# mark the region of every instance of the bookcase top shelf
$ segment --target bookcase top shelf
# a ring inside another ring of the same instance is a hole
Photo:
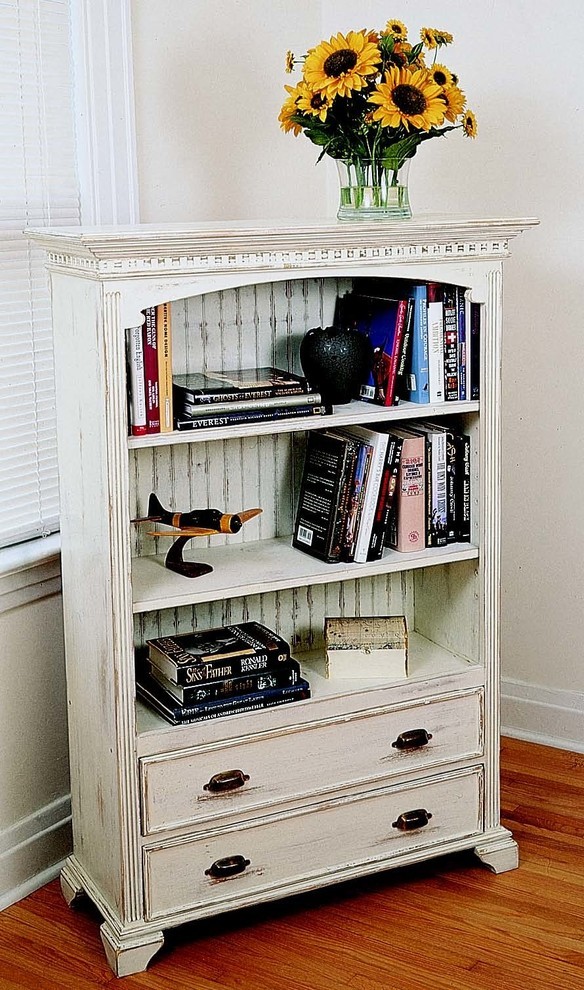
[[[508,241],[539,221],[534,218],[498,218],[434,214],[417,216],[409,220],[352,223],[290,220],[215,222],[187,225],[179,224],[85,227],[53,227],[29,229],[26,234],[48,252],[50,268],[58,269],[82,268],[86,276],[110,278],[194,272],[200,269],[201,259],[206,259],[205,270],[241,269],[246,267],[293,268],[328,262],[371,260],[448,260],[508,256]]]

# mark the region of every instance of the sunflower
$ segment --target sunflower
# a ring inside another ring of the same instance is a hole
[[[421,40],[425,47],[429,49],[434,49],[441,46],[451,44],[453,41],[453,35],[445,31],[433,28],[422,28],[420,34]]]
[[[477,135],[478,129],[475,114],[470,110],[466,110],[462,124],[465,135],[474,139]]]
[[[293,131],[296,137],[302,130],[302,126],[290,118],[298,112],[298,107],[297,102],[301,95],[299,91],[300,83],[297,87],[284,86],[289,95],[282,107],[278,119],[280,121],[281,129],[285,132]]]
[[[308,54],[304,66],[304,80],[314,90],[325,91],[330,101],[337,95],[342,97],[351,95],[352,91],[360,91],[366,84],[366,77],[376,74],[380,59],[380,54],[377,46],[369,41],[367,31],[350,32],[345,36],[340,33],[332,37],[329,42],[322,42]]]
[[[392,35],[394,39],[402,41],[407,39],[407,27],[400,21],[396,19],[393,19],[388,21],[385,28],[385,32]]]
[[[454,123],[459,116],[463,113],[466,101],[465,94],[455,85],[445,87],[442,91],[441,96],[446,105],[445,116],[446,120]]]
[[[297,87],[299,95],[297,102],[297,109],[303,113],[314,116],[318,116],[321,121],[325,122],[329,106],[329,101],[326,93],[311,90],[307,84],[300,82]]]
[[[443,123],[445,115],[445,103],[441,96],[441,89],[432,80],[427,70],[417,69],[413,73],[410,69],[391,67],[370,98],[371,103],[378,104],[378,108],[373,115],[374,119],[380,121],[382,126],[396,128],[403,124],[407,131],[411,127],[415,129],[428,131],[433,127]]]
[[[442,87],[446,87],[453,84],[452,73],[447,67],[441,64],[435,63],[429,70],[431,77],[436,84]]]

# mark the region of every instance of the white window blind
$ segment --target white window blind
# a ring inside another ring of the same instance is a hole
[[[32,247],[23,233],[24,227],[80,223],[80,212],[75,147],[69,0],[0,0],[0,515],[0,547],[54,532],[58,527],[58,489],[52,337],[48,283],[41,250]]]

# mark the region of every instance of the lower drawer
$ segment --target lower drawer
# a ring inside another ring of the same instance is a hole
[[[140,763],[142,830],[145,835],[229,815],[241,817],[278,803],[316,798],[349,785],[359,786],[389,779],[392,775],[420,773],[455,760],[478,758],[482,753],[482,692],[477,690],[450,697],[398,706],[386,706],[358,712],[330,721],[309,723],[274,734],[265,733],[220,746],[199,747],[189,751],[169,753],[143,758]]]
[[[360,865],[381,868],[394,857],[479,833],[482,828],[482,772],[479,767],[405,786],[381,788],[362,794],[312,805],[276,818],[266,818],[187,838],[143,848],[146,914],[150,921],[212,906],[221,911],[251,903],[276,890],[282,895],[328,882],[343,879]]]

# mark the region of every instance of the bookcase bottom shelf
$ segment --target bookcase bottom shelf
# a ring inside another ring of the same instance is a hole
[[[414,631],[409,635],[409,676],[392,682],[382,678],[327,679],[324,675],[324,657],[319,654],[297,654],[311,689],[311,699],[257,712],[226,716],[208,721],[177,727],[166,722],[141,701],[136,700],[136,718],[141,756],[163,748],[172,740],[180,738],[182,745],[189,745],[204,735],[205,740],[227,738],[270,729],[283,725],[327,717],[333,713],[345,712],[428,697],[432,695],[481,687],[484,683],[484,670],[479,664],[440,646]]]

